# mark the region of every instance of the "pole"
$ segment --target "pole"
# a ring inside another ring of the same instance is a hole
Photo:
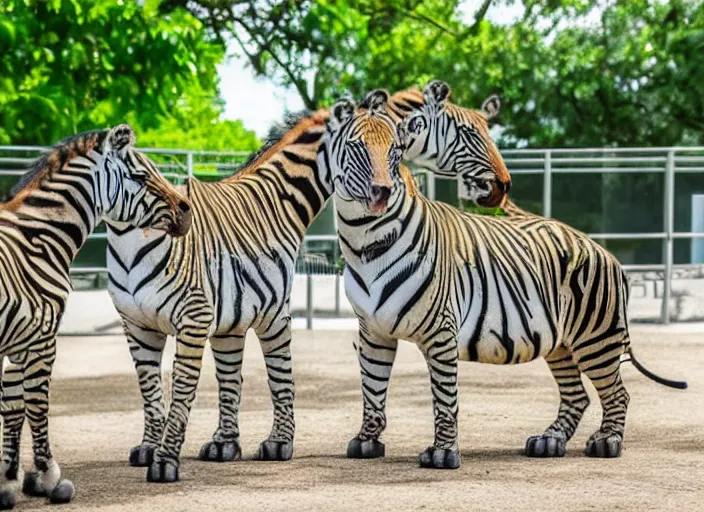
[[[673,242],[674,220],[674,173],[675,169],[674,160],[674,150],[669,150],[667,154],[665,173],[664,216],[664,221],[665,237],[663,245],[663,256],[665,268],[663,278],[663,295],[661,309],[661,320],[663,324],[670,324],[670,313],[669,306],[671,294],[671,282],[673,259]]]
[[[193,158],[193,154],[192,152],[188,152],[186,157],[187,171],[189,181],[192,177],[193,179],[194,171]]]
[[[313,315],[313,292],[312,275],[310,272],[310,268],[307,277],[307,300],[306,323],[306,327],[309,331],[312,329]]]
[[[427,191],[427,197],[431,200],[435,201],[435,177],[434,173],[426,171]]]
[[[543,199],[543,216],[547,218],[551,218],[551,207],[552,185],[552,174],[551,155],[551,151],[547,150],[545,154],[544,167]]]

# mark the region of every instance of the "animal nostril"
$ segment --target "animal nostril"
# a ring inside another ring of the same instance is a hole
[[[371,190],[372,192],[372,196],[375,201],[383,201],[388,199],[391,193],[391,187],[383,186],[373,185]]]
[[[189,204],[187,202],[183,201],[180,201],[178,205],[179,210],[183,213],[188,213],[190,210],[191,209]]]

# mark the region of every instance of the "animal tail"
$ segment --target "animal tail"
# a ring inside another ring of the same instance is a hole
[[[628,355],[628,359],[622,359],[622,362],[626,362],[630,361],[635,367],[639,371],[648,378],[658,383],[672,388],[681,389],[687,389],[688,385],[686,381],[679,381],[667,379],[656,375],[642,365],[635,357],[629,343],[624,356]]]

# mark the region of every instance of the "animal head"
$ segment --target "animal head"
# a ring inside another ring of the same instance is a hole
[[[183,236],[190,228],[192,220],[191,205],[187,198],[177,191],[161,174],[154,163],[144,155],[135,151],[135,134],[129,125],[123,124],[110,129],[103,142],[102,151],[103,158],[95,176],[97,208],[103,220],[109,223],[128,223],[141,228],[152,228],[162,230],[173,236]]]
[[[488,98],[479,111],[460,107],[450,102],[451,90],[448,84],[439,80],[433,80],[423,88],[423,104],[413,109],[403,120],[402,125],[407,141],[405,158],[421,163],[440,175],[458,178],[461,188],[461,194],[483,206],[499,206],[510,190],[511,177],[497,148],[490,136],[487,121],[500,112],[500,99],[495,95]]]
[[[404,192],[409,178],[400,166],[405,144],[397,125],[385,109],[390,96],[387,91],[378,89],[368,93],[361,104],[357,106],[348,98],[337,101],[330,110],[329,136],[328,147],[331,171],[337,196],[344,203],[360,203],[366,211],[376,215],[383,214]]]

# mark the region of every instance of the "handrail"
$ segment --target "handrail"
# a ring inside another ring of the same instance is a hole
[[[675,147],[527,148],[502,149],[501,153],[511,173],[517,175],[543,175],[543,214],[549,217],[552,213],[552,184],[555,174],[600,174],[605,173],[628,174],[663,174],[665,179],[665,189],[663,195],[663,231],[634,233],[589,233],[589,237],[598,240],[660,240],[663,245],[663,264],[623,265],[626,270],[656,269],[665,271],[661,317],[664,324],[669,321],[669,298],[671,294],[671,276],[673,269],[684,268],[673,263],[673,245],[675,240],[704,238],[704,233],[674,232],[674,200],[675,174],[704,173],[704,146],[673,146]],[[233,160],[248,156],[249,152],[235,151],[201,151],[177,149],[137,148],[147,154],[180,157],[167,163],[157,164],[165,176],[174,180],[182,180],[193,175],[199,167],[215,167],[215,170],[236,169],[238,164]],[[21,176],[25,171],[19,167],[32,163],[33,158],[15,154],[19,152],[34,152],[38,154],[50,148],[43,146],[12,146],[2,145],[0,151],[10,155],[0,156],[0,176]],[[305,236],[305,242],[337,241],[337,234]],[[105,267],[76,267],[71,268],[72,274],[107,272]],[[432,198],[435,180],[443,178],[421,170],[424,175]],[[90,240],[106,240],[108,233],[92,233]],[[219,158],[233,158],[225,162],[213,161]]]

